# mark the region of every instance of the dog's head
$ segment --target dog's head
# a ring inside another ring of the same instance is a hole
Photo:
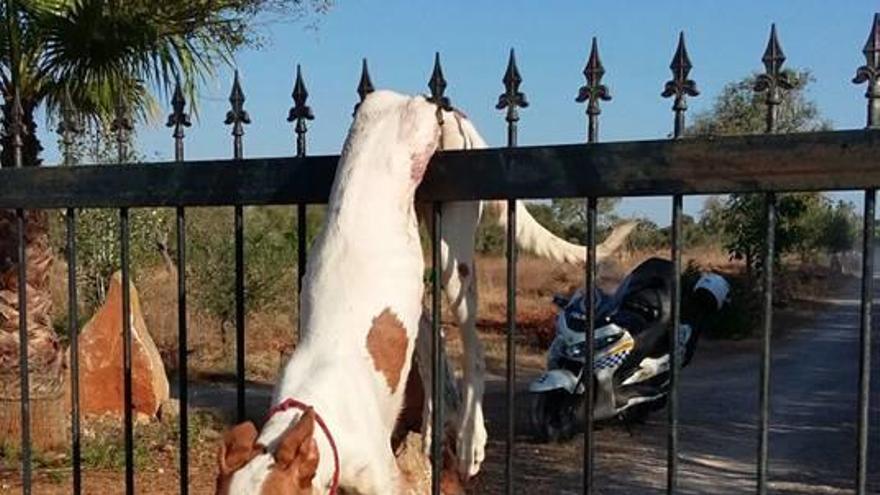
[[[356,174],[362,170],[377,181],[381,181],[388,193],[394,192],[394,188],[400,188],[402,192],[412,194],[422,179],[428,163],[438,146],[440,135],[440,126],[437,119],[437,107],[420,96],[411,97],[384,90],[370,93],[359,107],[342,153],[341,164],[345,165],[347,170],[341,170],[343,174]]]
[[[314,410],[308,409],[295,423],[286,430],[271,448],[257,443],[257,431],[252,422],[246,422],[235,426],[225,434],[218,456],[219,471],[216,482],[215,495],[312,495],[318,492],[312,487],[319,463],[319,452],[314,436],[316,420]]]

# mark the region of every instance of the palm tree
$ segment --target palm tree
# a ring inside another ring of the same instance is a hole
[[[158,115],[157,99],[166,97],[177,80],[192,102],[201,83],[214,75],[215,68],[229,62],[235,50],[259,39],[254,22],[265,9],[278,9],[293,15],[326,10],[329,0],[16,0],[7,2],[0,21],[0,93],[4,98],[1,109],[5,123],[13,123],[13,98],[18,93],[24,132],[21,149],[23,166],[39,166],[41,146],[36,131],[35,112],[43,106],[50,121],[59,118],[62,108],[72,109],[87,126],[104,126],[113,119],[119,101],[123,101],[135,119],[150,120]],[[65,362],[64,351],[52,326],[49,275],[54,256],[48,240],[48,221],[45,212],[29,211],[26,217],[27,304],[30,383],[35,444],[46,446],[58,445],[64,438],[63,403]],[[19,398],[18,281],[17,225],[14,211],[0,211],[0,435],[16,439],[17,423],[15,399]],[[2,167],[13,167],[13,137],[7,126],[0,138]]]

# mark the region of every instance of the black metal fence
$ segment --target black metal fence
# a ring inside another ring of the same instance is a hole
[[[508,138],[507,148],[441,152],[434,159],[417,197],[433,204],[433,265],[438,266],[442,201],[505,199],[511,207],[516,199],[556,197],[585,197],[588,223],[586,280],[591,296],[596,283],[596,239],[597,199],[604,196],[672,195],[672,253],[676,274],[681,272],[682,195],[757,191],[766,195],[766,240],[763,257],[771,260],[774,254],[777,192],[856,189],[864,191],[863,260],[861,295],[859,399],[857,413],[857,471],[853,474],[858,494],[866,494],[872,301],[873,290],[875,193],[880,177],[880,13],[874,19],[864,53],[867,62],[857,70],[853,83],[868,83],[867,130],[775,135],[777,110],[791,84],[781,69],[785,59],[774,28],[762,60],[766,69],[753,89],[766,94],[766,134],[736,137],[684,138],[686,98],[699,95],[694,81],[687,78],[692,67],[681,35],[671,66],[673,75],[661,94],[674,100],[673,140],[597,144],[600,102],[611,100],[609,89],[601,82],[604,72],[594,38],[577,101],[587,104],[587,144],[517,148],[518,109],[528,106],[512,50],[497,108],[506,111]],[[295,123],[296,157],[264,159],[243,159],[243,135],[250,118],[244,107],[245,98],[236,73],[225,123],[232,126],[233,159],[184,163],[184,129],[191,125],[180,88],[175,91],[167,126],[173,128],[175,162],[99,167],[18,168],[0,171],[0,207],[17,211],[19,259],[24,260],[24,209],[66,208],[67,248],[71,260],[76,260],[76,215],[79,208],[113,208],[119,211],[123,288],[126,493],[135,493],[131,401],[131,331],[129,319],[129,208],[149,206],[176,207],[177,260],[186,267],[186,207],[213,205],[234,206],[235,226],[237,414],[244,418],[245,356],[243,213],[244,205],[295,204],[299,220],[299,274],[305,271],[306,205],[326,202],[338,156],[306,157],[307,121],[314,118],[299,66],[288,121]],[[506,493],[514,492],[514,402],[515,366],[516,208],[509,207],[507,239],[507,410]],[[763,313],[757,465],[757,494],[766,493],[768,482],[768,444],[770,363],[773,308],[773,263],[763,264]],[[671,382],[668,406],[667,493],[675,493],[678,485],[678,419],[680,278],[674,277],[673,329],[670,334]],[[186,271],[181,268],[178,279],[180,436],[180,494],[188,493],[188,431]],[[24,494],[31,492],[31,475],[26,314],[26,263],[19,263],[22,477]],[[76,262],[69,263],[69,314],[71,331],[73,492],[82,493],[78,378]],[[594,437],[592,427],[592,394],[586,394],[587,419],[583,465],[584,493],[594,492]],[[440,349],[440,280],[436,268],[432,286],[434,377],[443,377]],[[433,492],[438,494],[443,422],[442,401],[435,401],[433,452]],[[432,101],[445,108],[449,106],[438,54],[429,84]],[[121,104],[113,128],[118,139],[121,163],[131,122]],[[21,112],[16,112],[6,131],[12,133],[16,163],[21,165]],[[365,62],[357,92],[362,100],[373,88]],[[66,116],[59,129],[65,143],[72,143],[76,125]],[[589,304],[588,329],[595,327],[594,304]],[[441,397],[440,380],[434,379],[432,397]],[[592,369],[593,347],[588,345],[587,369]]]

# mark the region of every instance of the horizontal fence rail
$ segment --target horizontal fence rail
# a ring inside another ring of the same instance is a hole
[[[416,198],[425,201],[446,201],[487,199],[608,196],[638,196],[710,194],[716,193],[863,189],[880,184],[880,130],[855,130],[779,135],[760,135],[691,139],[485,149],[441,152],[432,160]],[[0,208],[35,208],[258,205],[327,202],[339,156],[268,158],[123,165],[27,168],[4,170],[0,188]]]

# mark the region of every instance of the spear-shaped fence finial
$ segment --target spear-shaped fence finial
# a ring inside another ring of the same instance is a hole
[[[612,97],[609,89],[606,85],[601,83],[602,77],[606,74],[599,55],[597,38],[593,36],[591,50],[586,66],[583,71],[587,84],[580,88],[576,101],[580,103],[587,102],[588,128],[588,142],[596,142],[598,139],[598,116],[601,112],[599,101],[610,101]]]
[[[753,91],[766,93],[765,102],[767,106],[766,127],[766,132],[773,133],[777,131],[777,119],[778,107],[782,102],[783,91],[793,89],[794,83],[790,77],[789,73],[781,70],[786,58],[778,40],[776,26],[772,23],[769,40],[762,59],[766,72],[757,76]]]
[[[674,97],[673,109],[675,113],[674,137],[679,138],[683,136],[685,125],[685,113],[687,109],[687,104],[686,100],[688,96],[695,97],[699,95],[696,82],[688,78],[689,74],[693,67],[686,48],[684,32],[679,35],[678,45],[670,66],[673,75],[672,79],[666,82],[662,94],[664,98]]]
[[[860,84],[867,82],[868,86],[865,95],[868,100],[867,125],[868,128],[880,128],[880,13],[876,13],[874,17],[870,32],[867,40],[863,49],[863,53],[866,61],[865,65],[859,67],[853,80],[853,83]]]
[[[436,104],[438,108],[437,113],[438,122],[442,123],[442,111],[451,111],[452,107],[449,98],[444,95],[447,85],[447,83],[444,77],[440,61],[440,54],[436,52],[432,74],[429,80],[428,86],[431,92],[428,101]]]
[[[226,114],[225,125],[233,125],[232,134],[234,138],[234,158],[239,159],[243,158],[242,136],[244,135],[244,125],[252,123],[250,117],[244,106],[246,99],[240,83],[239,71],[235,69],[234,76],[234,80],[229,99],[231,106],[230,110]]]
[[[368,94],[372,93],[375,89],[370,76],[367,63],[367,58],[362,58],[362,69],[359,82],[357,88],[357,93],[359,96],[359,102],[354,107],[354,113],[356,113],[361,103],[364,101]]]
[[[290,110],[287,118],[288,122],[295,122],[295,132],[297,136],[297,156],[305,156],[306,150],[306,140],[307,126],[306,121],[315,119],[312,109],[306,103],[309,95],[302,76],[301,66],[298,63],[295,82],[292,94],[294,105]]]
[[[506,120],[508,124],[508,146],[515,146],[517,139],[517,123],[519,119],[518,108],[526,108],[529,104],[525,95],[519,88],[522,82],[522,78],[519,72],[516,62],[514,49],[511,48],[507,67],[502,81],[506,91],[500,95],[495,108],[499,110],[507,109]]]
[[[185,136],[184,128],[191,126],[191,119],[189,114],[185,112],[186,102],[181,86],[179,78],[176,82],[171,101],[172,107],[172,112],[168,117],[166,126],[173,129],[173,137],[175,141],[175,158],[178,162],[183,160],[183,140]]]

